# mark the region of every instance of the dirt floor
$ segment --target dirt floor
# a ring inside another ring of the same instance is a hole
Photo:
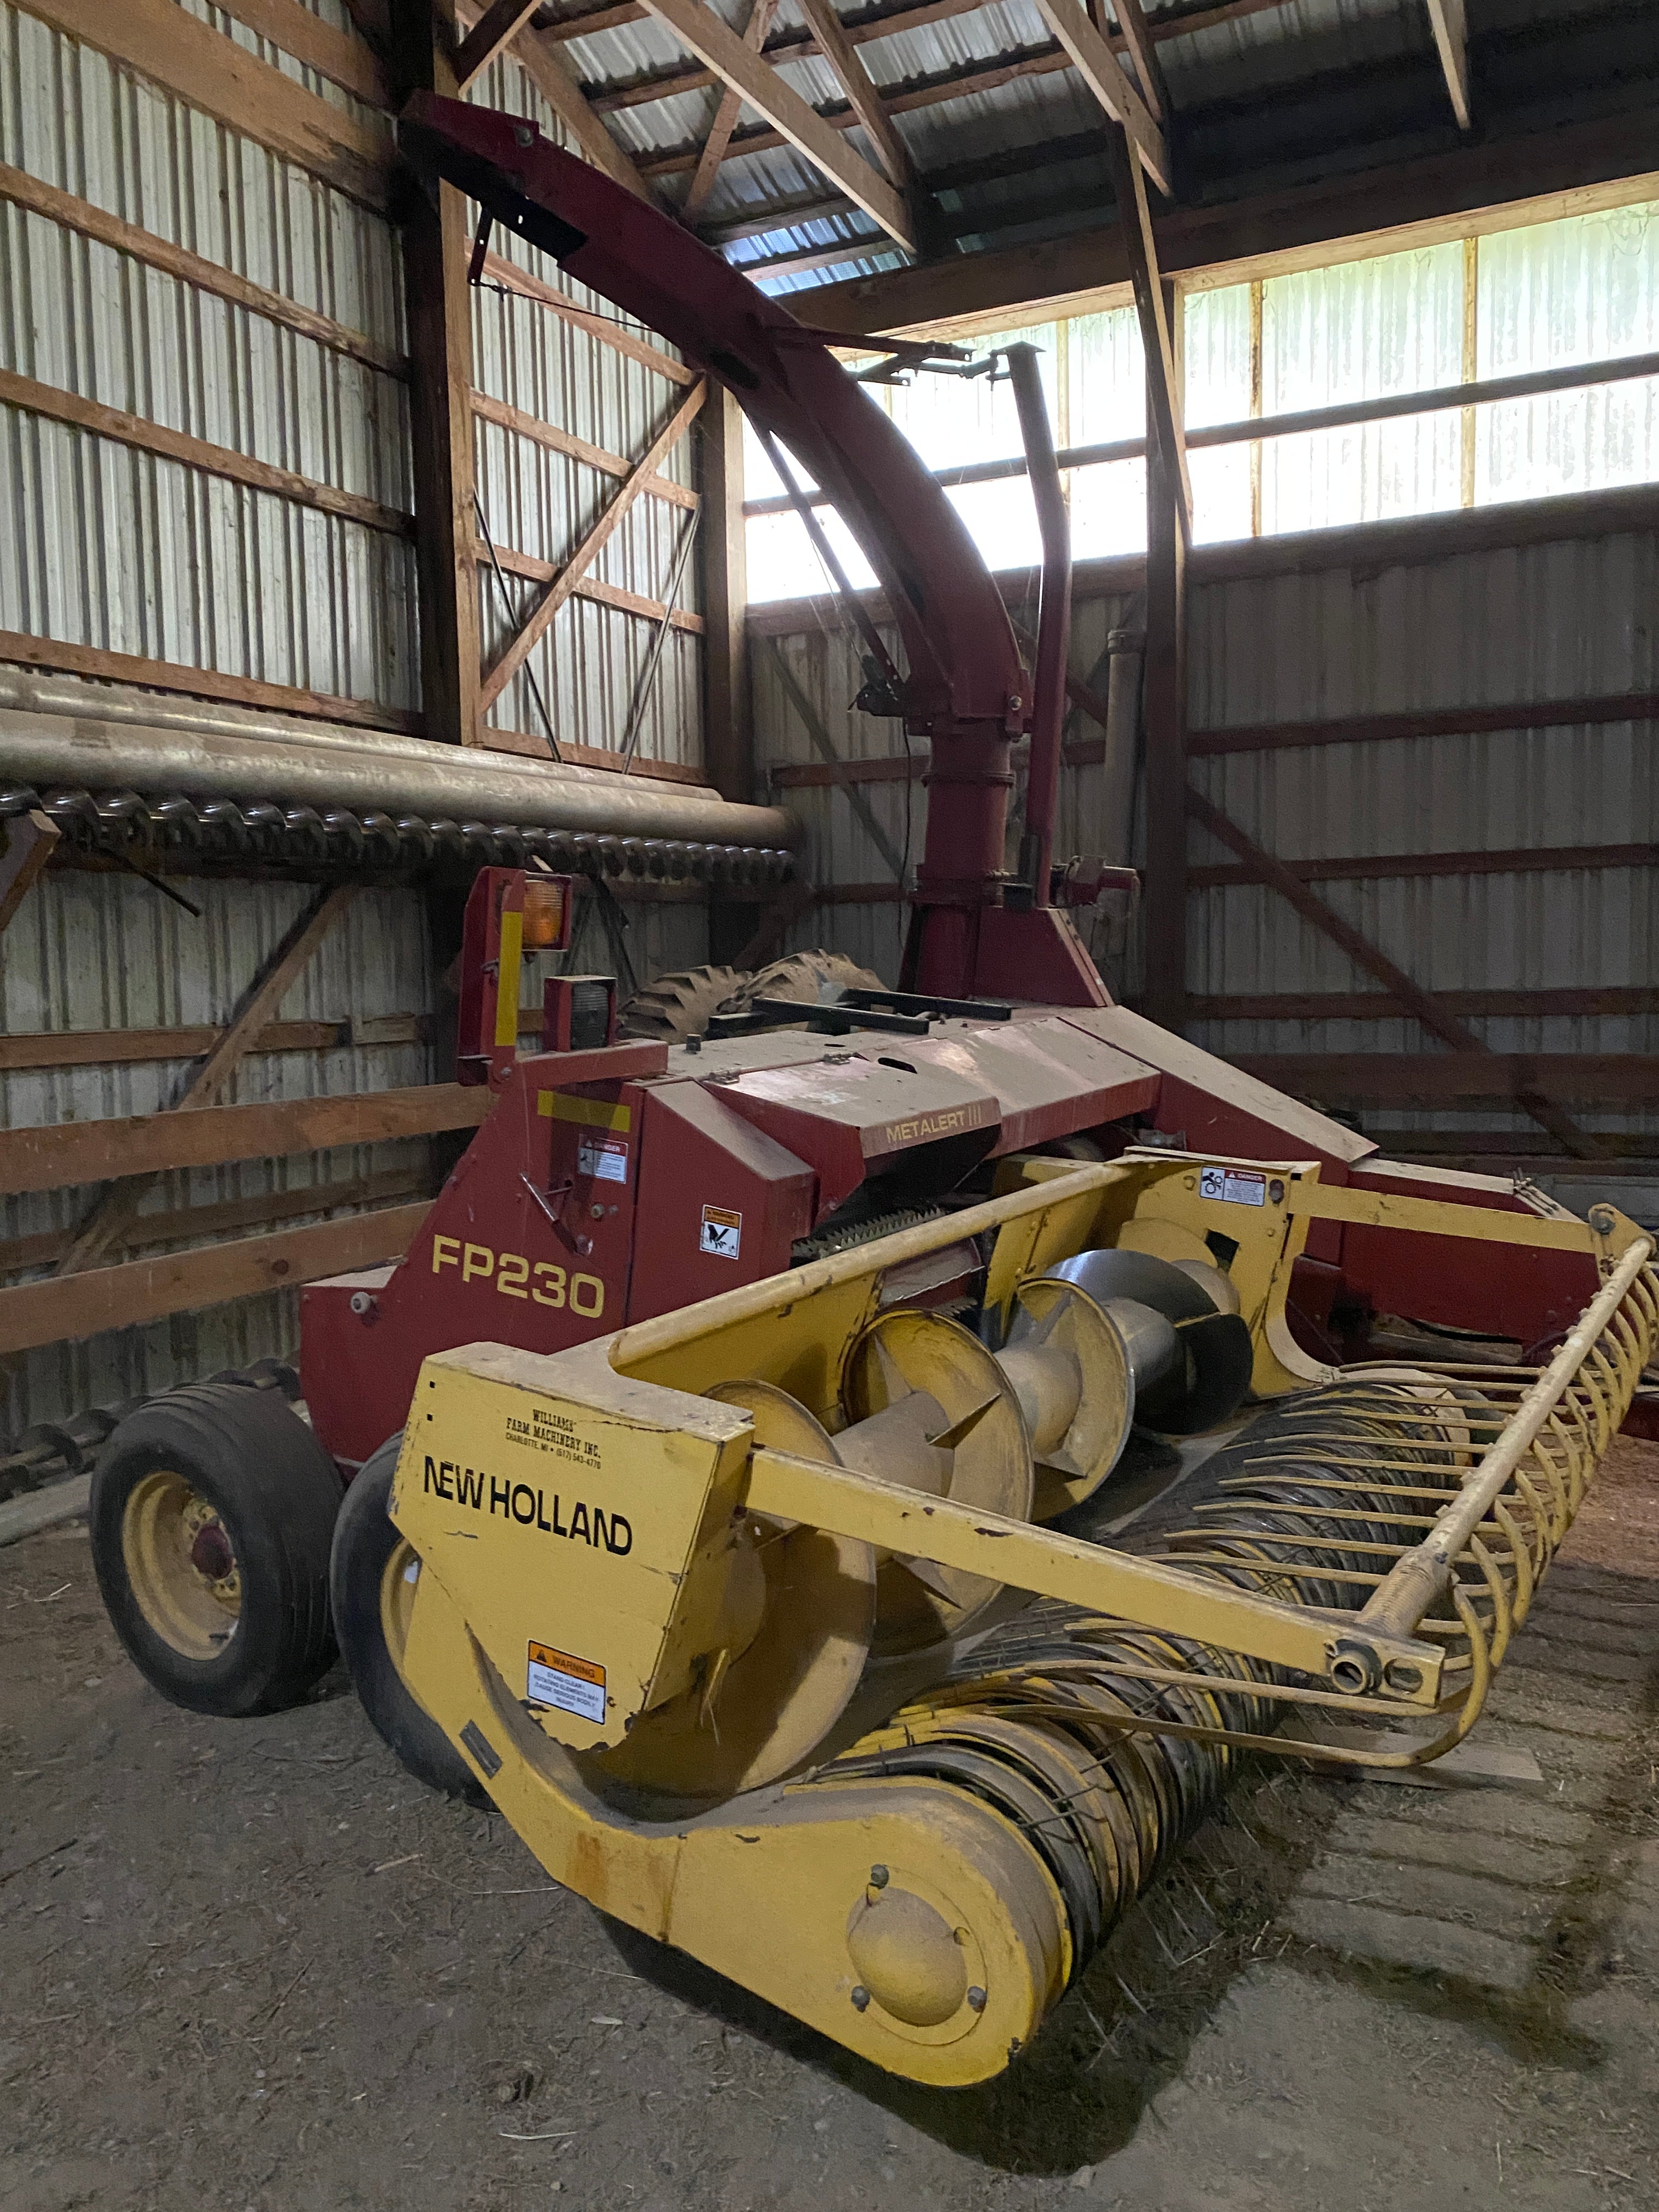
[[[463,2212],[559,2205],[641,2212],[1116,2205],[1137,2212],[1440,2212],[1445,2207],[1650,2208],[1659,2200],[1659,1446],[1618,1446],[1501,1679],[1481,1740],[1535,1753],[1545,1786],[1440,1791],[1254,1774],[1118,1933],[1021,2064],[982,2092],[927,2093],[882,2076],[713,1977],[617,1929],[548,1881],[502,1822],[424,1794],[381,1747],[337,1676],[308,1708],[256,1723],[198,1720],[167,1707],[132,1674],[103,1620],[81,1528],[40,1534],[0,1553],[0,2205],[16,2212],[83,2206],[302,2212],[368,2205]]]

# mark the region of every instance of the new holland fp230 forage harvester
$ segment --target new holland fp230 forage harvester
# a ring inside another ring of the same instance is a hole
[[[94,1553],[113,1619],[138,1666],[179,1703],[228,1714],[297,1701],[342,1647],[374,1723],[417,1774],[492,1799],[558,1881],[896,2071],[942,2084],[984,2079],[1027,2043],[1104,1934],[1220,1790],[1240,1747],[1401,1765],[1435,1758],[1468,1730],[1659,1339],[1653,1241],[1609,1206],[1581,1220],[1528,1187],[1388,1164],[1367,1140],[1112,1004],[1054,895],[1052,844],[1069,598],[1063,517],[1030,351],[1012,360],[1047,552],[1036,667],[1026,675],[999,592],[938,485],[817,334],[678,228],[514,118],[422,96],[403,119],[404,150],[675,343],[830,495],[881,579],[908,662],[898,671],[873,629],[865,704],[931,740],[927,830],[899,988],[830,987],[804,1006],[753,986],[692,1037],[619,1042],[606,978],[549,984],[542,1052],[517,1052],[524,945],[551,937],[554,886],[510,869],[482,873],[468,905],[459,1073],[493,1091],[494,1106],[402,1262],[304,1292],[301,1419],[274,1391],[210,1383],[154,1401],[115,1431],[94,1480]],[[1375,1314],[1513,1341],[1514,1365],[1368,1359]],[[1168,1438],[1224,1433],[1160,1486],[1121,1480],[1133,1427]],[[1014,742],[1031,752],[1020,866],[1003,863]]]

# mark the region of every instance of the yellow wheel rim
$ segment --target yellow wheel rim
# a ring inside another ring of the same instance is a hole
[[[404,1657],[416,1591],[421,1569],[420,1558],[406,1540],[398,1539],[382,1570],[380,1590],[380,1615],[383,1640],[400,1680],[404,1679]]]
[[[164,1642],[189,1659],[204,1663],[218,1656],[235,1632],[243,1604],[240,1571],[228,1531],[213,1507],[173,1470],[159,1470],[140,1479],[127,1499],[122,1520],[123,1555],[129,1587],[148,1626]]]

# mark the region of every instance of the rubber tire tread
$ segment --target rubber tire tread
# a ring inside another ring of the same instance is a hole
[[[744,991],[750,980],[746,971],[726,965],[710,964],[683,971],[675,971],[655,977],[624,1004],[618,1012],[618,1033],[620,1036],[678,1042],[706,1029],[709,1017]]]
[[[818,948],[785,956],[746,977],[741,994],[745,1001],[757,996],[811,1003],[823,1001],[826,989],[834,994],[854,988],[881,990],[885,988],[880,976],[843,954]]]
[[[359,1700],[376,1732],[411,1775],[446,1796],[485,1808],[490,1802],[465,1759],[408,1689],[385,1642],[379,1593],[385,1565],[401,1538],[388,1513],[390,1492],[403,1437],[399,1431],[370,1455],[349,1486],[335,1527],[329,1577],[336,1635]]]
[[[150,1401],[118,1424],[100,1456],[90,1486],[89,1528],[94,1567],[112,1624],[138,1671],[163,1696],[185,1710],[223,1717],[244,1717],[284,1710],[301,1701],[337,1656],[328,1593],[328,1553],[343,1491],[339,1473],[331,1455],[279,1392],[225,1382],[183,1388]],[[197,1661],[174,1649],[147,1621],[128,1578],[122,1540],[125,1504],[140,1479],[161,1468],[175,1471],[220,1514],[235,1552],[242,1581],[241,1612],[233,1637],[212,1661]]]

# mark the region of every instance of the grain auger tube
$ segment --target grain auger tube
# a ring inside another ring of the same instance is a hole
[[[1305,1757],[1352,1758],[1356,1723],[1388,1764],[1431,1759],[1468,1732],[1659,1339],[1652,1241],[1611,1211],[1598,1226],[1389,1199],[1389,1233],[1480,1237],[1504,1266],[1530,1245],[1577,1251],[1600,1286],[1548,1367],[1318,1365],[1285,1327],[1285,1287],[1310,1225],[1357,1203],[1309,1164],[1282,1164],[1246,1239],[1192,1157],[1142,1154],[1099,1167],[1025,1161],[1023,1182],[975,1206],[550,1358],[484,1345],[432,1357],[423,1367],[393,1484],[392,1517],[419,1562],[403,1662],[412,1692],[555,1879],[898,2073],[947,2085],[991,2076],[1028,2043],[1097,1944],[1220,1791],[1241,1747]],[[1109,1465],[1067,1528],[1031,1522],[1041,1449],[1094,1473],[1127,1366],[1126,1335],[1073,1277],[1210,1233],[1231,1252],[1224,1274],[1249,1341],[1256,1417],[1110,1542],[1080,1533],[1112,1498]],[[883,1302],[924,1260],[969,1240],[985,1257],[974,1329]]]

